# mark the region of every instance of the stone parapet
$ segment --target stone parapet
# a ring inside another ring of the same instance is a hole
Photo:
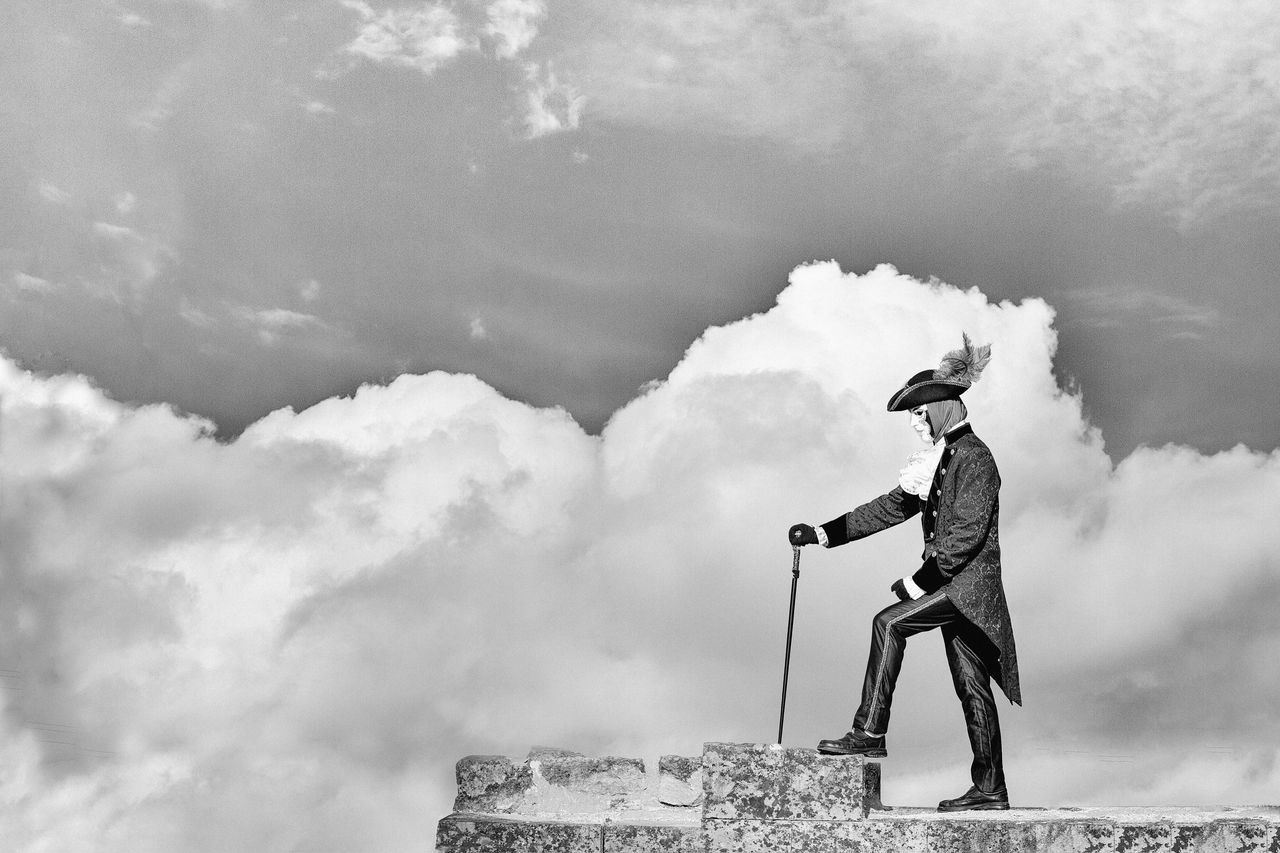
[[[454,807],[456,813],[539,816],[554,818],[557,814],[584,815],[642,808],[650,798],[643,760],[633,758],[590,757],[564,750],[536,748],[520,764],[504,756],[480,755],[467,756],[456,763],[457,792]]]
[[[813,751],[769,745],[707,743],[700,759],[662,756],[656,784],[638,759],[590,758],[562,750],[536,749],[520,764],[502,756],[471,756],[459,762],[457,812],[439,821],[436,849],[442,853],[745,853],[785,850],[801,853],[1280,853],[1280,807],[1162,808],[1016,808],[1005,811],[941,813],[929,808],[884,808],[880,803],[880,763],[859,758],[822,756]]]

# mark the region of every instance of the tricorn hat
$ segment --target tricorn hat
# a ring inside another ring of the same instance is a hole
[[[966,333],[962,333],[964,347],[952,351],[943,356],[937,369],[921,371],[913,375],[888,401],[887,412],[910,410],[927,403],[958,398],[976,382],[991,358],[991,345],[974,346]]]

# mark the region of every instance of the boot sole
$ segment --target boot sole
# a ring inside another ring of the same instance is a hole
[[[937,812],[950,812],[980,810],[1007,810],[1011,807],[1006,803],[982,803],[970,805],[947,807],[939,806]]]
[[[875,750],[857,751],[835,750],[824,749],[820,748],[818,752],[825,755],[862,756],[870,758],[883,758],[887,757],[887,750],[883,749]]]

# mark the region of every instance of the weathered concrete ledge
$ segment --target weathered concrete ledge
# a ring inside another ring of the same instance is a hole
[[[1280,853],[1280,807],[1162,808],[1016,808],[1002,812],[939,813],[927,808],[885,808],[880,801],[880,764],[860,758],[822,756],[809,749],[787,749],[773,745],[707,743],[700,759],[664,755],[655,781],[637,758],[591,758],[562,750],[536,749],[520,764],[502,756],[472,756],[457,762],[458,794],[454,813],[439,822],[436,849],[442,853],[510,851],[537,853],[755,853],[780,850],[820,853],[934,853]]]

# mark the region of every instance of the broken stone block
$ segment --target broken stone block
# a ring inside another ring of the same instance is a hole
[[[711,818],[758,820],[859,820],[865,818],[871,801],[879,801],[879,773],[866,773],[867,760],[860,756],[827,756],[810,749],[785,748],[779,745],[709,743],[704,745],[704,816]]]
[[[564,811],[599,811],[640,804],[646,793],[644,764],[641,759],[610,757],[595,758],[571,754],[556,754],[529,760],[528,765],[533,775],[534,788],[528,800],[531,805],[543,808],[549,807]]]
[[[666,805],[688,807],[700,805],[703,800],[703,772],[700,758],[671,755],[663,755],[659,761],[659,782],[657,798],[659,802]]]
[[[533,785],[533,778],[529,767],[524,764],[515,764],[506,756],[484,755],[472,755],[460,759],[456,765],[457,793],[454,806],[454,812],[499,813],[508,813],[518,810],[525,795]]]

